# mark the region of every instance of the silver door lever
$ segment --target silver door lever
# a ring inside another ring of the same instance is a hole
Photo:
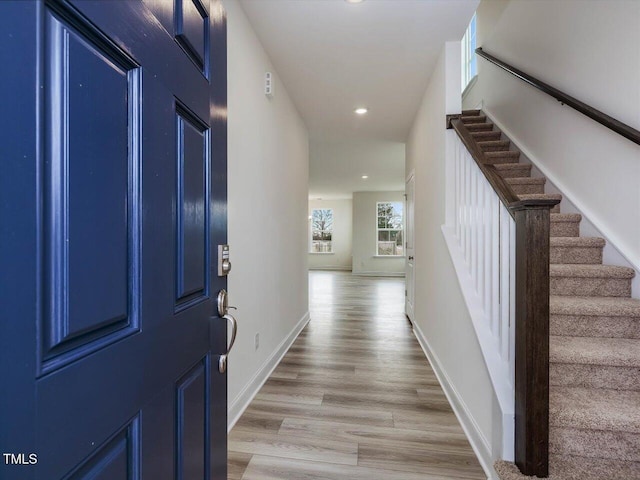
[[[228,321],[231,325],[231,339],[228,345],[225,353],[220,355],[218,366],[219,373],[226,373],[227,365],[228,356],[234,344],[236,337],[238,328],[236,319],[232,315],[228,313],[229,308],[236,309],[236,307],[230,307],[228,304],[228,295],[225,289],[221,289],[217,298],[217,308],[219,317]]]

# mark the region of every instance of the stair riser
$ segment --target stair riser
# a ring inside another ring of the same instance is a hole
[[[465,124],[465,125],[468,130],[472,132],[485,131],[490,131],[494,128],[492,124],[478,123],[471,123],[469,124]]]
[[[544,184],[513,184],[509,183],[512,189],[516,194],[544,194]]]
[[[497,132],[489,131],[492,129],[485,129],[485,131],[474,131],[470,129],[473,138],[479,141],[499,140],[501,137],[501,132]]]
[[[550,263],[555,264],[602,264],[602,247],[567,247],[551,246],[550,251]]]
[[[506,157],[486,157],[486,161],[483,163],[487,164],[491,164],[493,165],[500,164],[506,164],[513,163],[517,161],[512,158]]]
[[[578,387],[640,391],[640,368],[607,366],[601,365],[567,364],[560,364],[551,362],[550,367],[550,386]]]
[[[484,123],[486,122],[486,118],[487,117],[478,115],[476,116],[468,116],[460,118],[465,125],[469,124],[473,124]]]
[[[503,152],[489,152],[484,156],[489,160],[504,159],[508,161],[503,163],[518,163],[519,156],[519,152],[507,151]]]
[[[509,149],[509,143],[505,143],[507,144],[495,145],[480,145],[481,149],[485,152],[489,152],[508,151]]]
[[[628,317],[588,316],[558,315],[551,314],[550,317],[550,335],[588,337],[625,338],[634,339],[640,339],[640,318]]]
[[[498,174],[505,179],[510,178],[526,178],[530,177],[530,169],[524,167],[522,168],[501,170],[497,170]]]
[[[630,297],[631,293],[631,279],[605,278],[553,277],[550,277],[550,295],[593,296],[618,297]]]
[[[585,430],[568,428],[550,427],[550,453],[557,455],[577,455],[582,457],[615,459],[629,461],[640,461],[640,434],[615,431]]]
[[[579,236],[580,232],[580,222],[554,222],[552,221],[550,225],[550,235],[553,237],[575,237]]]

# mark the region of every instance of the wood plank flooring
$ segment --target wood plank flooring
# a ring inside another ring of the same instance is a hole
[[[229,435],[229,480],[384,480],[487,479],[482,470],[404,315],[404,278],[353,277],[349,272],[310,272],[310,302],[311,320]]]

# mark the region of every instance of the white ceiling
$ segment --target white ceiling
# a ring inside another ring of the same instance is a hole
[[[339,190],[339,196],[349,196],[352,191],[362,191],[362,174],[369,174],[371,190],[396,190],[404,184],[404,149],[385,148],[388,157],[380,158],[382,154],[370,156],[374,146],[405,141],[431,74],[445,41],[460,40],[479,0],[366,0],[359,4],[350,4],[343,0],[240,0],[241,5],[309,129],[312,147],[311,160],[310,187],[314,196],[322,196],[323,190]],[[363,116],[354,115],[353,109],[365,105],[370,112]],[[325,154],[315,155],[314,152],[332,151],[339,159]],[[392,171],[394,176],[386,181],[383,175]],[[320,147],[325,142],[332,147]]]

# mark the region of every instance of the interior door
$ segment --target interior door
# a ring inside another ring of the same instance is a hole
[[[415,183],[414,174],[411,173],[406,182],[405,190],[406,198],[406,279],[405,312],[408,318],[413,322],[414,318],[415,279],[415,255],[414,240],[415,236],[414,223],[414,193]]]
[[[0,54],[2,87],[0,189],[0,265],[2,274],[0,336],[2,388],[0,395],[0,479],[226,480],[226,376],[218,371],[218,358],[226,347],[226,323],[215,314],[214,298],[226,282],[216,274],[216,245],[226,243],[226,30],[223,9],[215,0],[135,1],[72,0],[66,1],[17,1],[0,2]]]

